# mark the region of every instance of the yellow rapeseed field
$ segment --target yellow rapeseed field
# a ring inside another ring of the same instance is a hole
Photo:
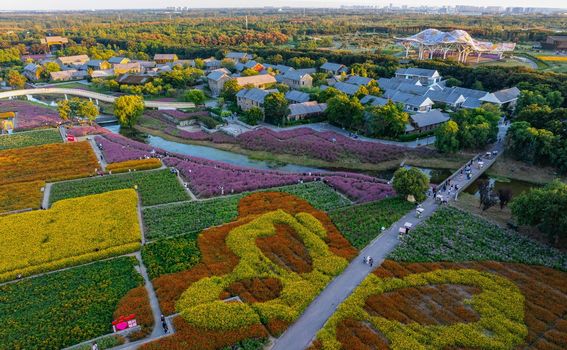
[[[19,274],[26,276],[136,251],[140,248],[141,236],[137,213],[138,198],[134,190],[126,189],[60,201],[56,203],[49,209],[4,216],[0,216],[0,281],[12,279]]]

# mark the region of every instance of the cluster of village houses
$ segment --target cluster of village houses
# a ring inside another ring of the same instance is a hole
[[[327,104],[310,101],[310,95],[303,90],[313,87],[312,73],[323,72],[328,74],[327,84],[319,86],[322,90],[332,87],[350,96],[356,95],[361,86],[369,86],[376,83],[383,92],[382,96],[367,95],[361,98],[361,104],[379,106],[384,105],[390,100],[401,105],[410,115],[410,122],[406,127],[406,133],[423,133],[434,129],[449,119],[449,115],[433,107],[435,103],[443,104],[453,109],[478,107],[485,103],[491,103],[503,107],[514,105],[521,92],[515,87],[495,92],[484,91],[457,87],[447,87],[437,70],[417,68],[399,68],[393,78],[380,78],[376,81],[370,78],[349,74],[349,68],[342,64],[327,62],[319,67],[298,69],[279,64],[260,63],[254,60],[252,55],[242,52],[228,52],[224,58],[234,61],[235,73],[223,68],[220,60],[213,58],[204,59],[206,81],[213,97],[219,96],[226,82],[234,78],[242,89],[236,95],[238,105],[244,112],[256,106],[262,111],[265,98],[273,91],[274,84],[279,83],[287,85],[291,89],[284,95],[289,102],[289,120],[297,120],[319,115],[325,111]],[[113,57],[108,60],[92,60],[86,55],[44,58],[25,66],[24,75],[34,82],[40,78],[37,72],[45,60],[55,61],[60,67],[61,71],[51,73],[51,81],[64,81],[90,78],[116,78],[120,84],[142,85],[161,73],[172,70],[176,65],[195,67],[195,60],[181,60],[174,54],[156,54],[152,61],[132,60],[125,57]],[[241,72],[250,69],[257,71],[258,75],[242,76]]]

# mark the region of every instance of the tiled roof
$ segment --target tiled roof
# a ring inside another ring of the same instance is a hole
[[[263,75],[257,75],[253,76],[241,77],[236,78],[238,85],[243,86],[247,85],[248,84],[266,84],[275,83],[276,79],[271,75],[267,74]]]
[[[327,104],[325,103],[318,103],[315,101],[306,102],[293,104],[289,105],[290,112],[290,116],[294,116],[301,115],[321,113],[326,110]]]
[[[439,74],[436,70],[419,68],[413,67],[409,67],[411,68],[401,68],[396,71],[396,75],[407,75],[431,78],[435,76],[438,76]]]
[[[309,101],[310,97],[309,94],[300,91],[294,90],[290,90],[285,94],[285,98],[291,101],[299,103],[305,102]]]
[[[333,87],[340,91],[345,93],[348,95],[355,95],[359,88],[359,86],[342,82],[337,82]]]
[[[253,88],[251,89],[243,89],[239,91],[236,95],[237,96],[235,97],[248,99],[259,103],[263,103],[266,96],[270,94],[270,92],[262,89],[257,88]]]
[[[450,118],[448,114],[444,113],[437,109],[433,109],[429,111],[424,113],[418,113],[410,115],[410,117],[416,126],[417,125],[420,129],[427,126],[434,125],[448,121]]]
[[[228,77],[228,74],[227,74],[223,71],[219,69],[220,70],[216,70],[212,71],[208,76],[207,74],[207,78],[214,81],[218,81],[224,77]]]
[[[340,70],[346,68],[344,65],[330,62],[325,62],[320,68],[324,70],[332,71],[336,71],[335,72]]]
[[[362,86],[365,86],[372,82],[373,80],[372,78],[364,77],[356,75],[351,75],[353,76],[349,76],[347,80],[344,82],[351,84]]]

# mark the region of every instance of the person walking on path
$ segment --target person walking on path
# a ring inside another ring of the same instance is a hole
[[[166,320],[165,322],[165,318],[162,322],[162,327],[165,333],[168,333],[168,326]]]
[[[91,347],[91,350],[98,350],[99,348],[97,342],[94,342]]]

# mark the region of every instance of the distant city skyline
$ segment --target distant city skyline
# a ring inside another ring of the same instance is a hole
[[[68,0],[30,0],[19,2],[12,0],[0,0],[0,10],[80,10],[103,9],[150,9],[170,7],[209,8],[253,8],[269,6],[280,7],[300,7],[315,8],[349,6],[375,6],[382,7],[390,5],[397,7],[405,5],[410,6],[453,6],[457,5],[474,6],[528,7],[533,8],[567,8],[567,6],[563,0],[540,0],[536,3],[532,0],[502,0],[498,1],[488,0],[460,0],[456,1],[446,0],[432,0],[425,3],[421,0],[388,1],[384,0],[375,1],[369,0],[278,0],[247,0],[245,5],[241,2],[223,0],[209,1],[163,0],[157,2],[153,0],[124,0],[120,1],[110,0],[84,0],[79,2]]]

